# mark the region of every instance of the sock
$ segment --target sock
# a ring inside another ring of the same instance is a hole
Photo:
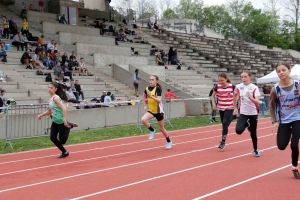
[[[292,169],[295,170],[293,169],[298,169],[297,165],[296,167],[292,165]]]
[[[168,138],[170,137],[168,137],[166,138],[167,142],[171,142],[172,141]]]
[[[151,125],[148,129],[151,131],[154,131],[153,127]]]
[[[225,143],[227,135],[222,135],[222,142],[224,142]]]

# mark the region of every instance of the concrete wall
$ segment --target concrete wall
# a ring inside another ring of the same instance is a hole
[[[30,4],[32,4],[34,8],[34,9],[38,9],[39,11],[38,0],[15,0],[14,12],[18,15],[20,16],[22,8],[22,2],[25,2],[27,7],[28,10]],[[44,0],[44,12],[48,12],[48,1]]]
[[[106,7],[105,4],[106,6],[105,0],[84,0],[84,8],[87,9],[102,11],[106,11]]]
[[[142,65],[148,65],[148,61],[147,57],[135,56],[126,56],[120,55],[102,54],[94,54],[94,67],[97,68],[105,67],[112,64],[125,64],[123,65],[130,64],[134,64],[138,63]]]
[[[59,32],[59,43],[71,44],[78,43],[92,44],[107,45],[115,45],[115,39],[110,37],[95,36],[91,36],[83,35],[72,33],[63,32]]]
[[[114,126],[132,124],[136,124],[138,121],[138,105],[134,106],[130,106],[112,107],[106,108],[88,109],[76,110],[68,111],[68,121],[78,123],[79,127],[73,130],[79,131],[80,130],[93,129]],[[25,124],[27,124],[28,133],[32,133],[44,135],[44,128],[50,124],[44,122],[48,119],[43,117],[43,120],[39,121],[36,119],[37,114],[29,114],[25,115],[22,115],[10,116],[9,120],[10,119],[13,124],[14,130],[19,130],[18,132],[21,133],[22,131],[21,126],[26,127]],[[171,118],[177,118],[186,116],[183,102],[177,102],[175,106],[170,107],[176,107],[176,109],[172,110],[172,114]],[[5,139],[5,129],[6,115],[0,115],[0,139]],[[84,120],[79,120],[78,116],[84,116]],[[10,131],[11,134],[15,134],[17,136],[17,131]],[[31,127],[28,125],[31,124]],[[134,129],[131,131],[134,132]],[[15,119],[18,118],[18,120]]]
[[[56,34],[58,33],[56,32],[69,32],[77,34],[88,35],[93,35],[95,36],[100,35],[99,29],[93,28],[83,27],[70,25],[64,24],[55,23],[47,22],[43,22],[43,33]]]
[[[134,53],[128,47],[124,47],[105,45],[97,45],[80,43],[76,43],[76,53],[81,54],[89,55],[92,54],[107,54],[119,56],[126,56],[128,57],[132,55]]]
[[[105,9],[100,11],[87,9],[79,8],[81,9],[78,9],[79,16],[87,16],[91,19],[93,19],[100,18],[100,19],[104,18],[108,20],[109,20],[110,16],[109,12],[105,11]]]
[[[210,103],[208,101],[204,100],[186,100],[186,112],[187,116],[194,116],[207,115],[211,114],[211,110]]]
[[[299,58],[300,60],[300,52],[294,50],[288,49],[290,50],[284,50],[284,52],[289,54],[295,58]]]
[[[129,72],[133,75],[134,71],[137,69],[139,69],[139,78],[140,78],[146,82],[143,86],[142,88],[141,83],[140,84],[139,90],[142,90],[139,92],[143,92],[144,88],[148,86],[149,86],[149,80],[150,76],[156,73],[154,70],[152,72],[148,73],[144,71],[139,67],[141,66],[131,65],[129,67]],[[170,85],[162,80],[160,80],[160,84],[162,85],[163,89],[163,96],[167,90],[167,89],[171,89],[171,91],[175,93],[178,96],[186,98],[193,98],[190,95]],[[118,80],[122,82],[125,81],[125,78],[119,77]],[[133,79],[133,76],[131,78],[131,83]]]
[[[204,26],[203,30],[205,35],[205,36],[210,37],[222,39],[226,38],[223,36],[223,35],[216,32],[211,29],[208,28]]]
[[[47,22],[58,23],[57,18],[57,14],[48,13],[32,11],[28,11],[27,14],[27,18],[29,22],[34,22],[39,23],[44,21]]]
[[[151,65],[132,65],[135,67],[150,75],[156,75],[158,76],[160,80],[165,81],[166,81],[166,70],[163,66]],[[148,77],[146,80],[147,80],[150,78]],[[134,70],[131,71],[134,72]]]

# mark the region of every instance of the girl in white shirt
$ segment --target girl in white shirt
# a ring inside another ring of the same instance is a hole
[[[83,74],[85,77],[87,75],[92,76],[88,68],[86,68],[84,61],[83,57],[82,59],[81,57],[79,64],[78,62],[78,66],[79,74],[81,72],[83,73],[78,75],[81,76]]]
[[[257,147],[257,126],[259,99],[260,94],[259,91],[258,87],[251,83],[251,73],[248,71],[244,71],[241,75],[242,83],[237,85],[236,86],[234,93],[234,110],[233,114],[236,115],[240,114],[239,115],[238,120],[236,126],[236,133],[238,134],[242,134],[247,127],[251,135],[253,146],[254,151],[253,152],[254,156],[259,157],[260,157],[260,153]],[[237,107],[237,99],[241,100],[240,101],[240,107],[238,111]]]

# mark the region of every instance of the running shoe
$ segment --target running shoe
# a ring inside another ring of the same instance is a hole
[[[218,148],[221,149],[225,149],[225,142],[220,142],[220,144]]]
[[[69,156],[69,152],[64,152],[66,153],[63,153],[58,157],[59,159],[64,158]]]
[[[256,157],[260,157],[260,153],[258,149],[257,149],[253,151],[254,156]]]
[[[172,141],[168,142],[166,144],[166,149],[168,150],[172,148]]]
[[[154,136],[156,132],[155,128],[154,131],[150,131],[149,140],[150,140],[154,139]]]
[[[300,179],[300,174],[298,170],[298,168],[293,168],[295,169],[292,169],[294,177],[297,179]]]

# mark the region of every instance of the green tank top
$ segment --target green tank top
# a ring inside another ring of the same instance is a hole
[[[52,113],[52,121],[57,124],[63,124],[64,122],[63,116],[63,112],[61,108],[54,102],[54,98],[58,98],[60,102],[61,101],[62,101],[60,97],[57,95],[56,95],[52,97],[49,102],[49,106]]]

